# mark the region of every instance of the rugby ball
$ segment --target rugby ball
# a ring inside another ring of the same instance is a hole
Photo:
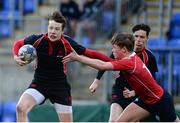
[[[37,57],[37,53],[35,48],[31,45],[29,44],[25,44],[27,45],[23,45],[19,50],[18,53],[19,59],[20,57],[23,61],[27,61],[31,62]]]

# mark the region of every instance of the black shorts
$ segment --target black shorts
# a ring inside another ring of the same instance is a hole
[[[161,122],[171,122],[175,121],[177,117],[175,111],[173,100],[169,93],[165,92],[164,93],[162,97],[161,97],[160,101],[155,104],[150,105],[146,104],[139,98],[138,99],[134,101],[134,103],[146,110],[150,112],[151,114],[156,115]]]
[[[136,97],[127,98],[124,98],[123,93],[124,87],[125,87],[129,88],[126,86],[122,87],[121,85],[121,87],[117,85],[114,85],[112,89],[111,102],[112,103],[117,103],[124,109],[132,102],[138,97],[134,96]]]
[[[32,82],[29,87],[29,88],[33,88],[40,92],[45,98],[45,100],[40,104],[43,104],[46,99],[48,99],[52,102],[50,103],[57,103],[59,104],[71,106],[72,105],[71,92],[70,86],[66,88],[61,88],[61,87],[60,83],[58,86],[58,84],[54,85],[52,83],[50,84],[44,83]]]

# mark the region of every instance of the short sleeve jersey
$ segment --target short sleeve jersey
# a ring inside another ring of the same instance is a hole
[[[147,68],[146,66],[141,60],[134,52],[130,57],[125,59],[114,61],[110,62],[113,64],[114,68],[114,70],[121,71],[121,72],[124,76],[126,80],[127,80],[129,84],[135,91],[144,102],[148,104],[153,104],[159,101],[164,92],[162,88],[158,85],[156,81],[153,77],[150,72]]]
[[[157,62],[156,61],[155,57],[152,52],[147,49],[144,48],[144,49],[139,52],[136,53],[147,67],[151,73],[154,78],[156,79],[155,73],[158,72]],[[132,89],[131,86],[130,87],[126,80],[123,76],[123,73],[122,75],[120,71],[118,78],[117,76],[116,81],[114,85],[113,84],[113,88],[115,88],[120,91],[120,90],[123,91],[124,89],[124,87],[126,87],[131,90]]]

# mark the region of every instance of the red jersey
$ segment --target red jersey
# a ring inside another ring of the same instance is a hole
[[[110,62],[113,64],[114,68],[114,70],[120,70],[124,76],[128,81],[129,85],[133,88],[138,96],[147,104],[153,104],[157,103],[160,99],[164,92],[160,85],[158,85],[156,81],[151,74],[144,63],[141,60],[134,52],[129,58],[119,60]]]

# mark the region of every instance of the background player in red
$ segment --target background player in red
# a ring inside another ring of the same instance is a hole
[[[63,34],[64,29],[66,24],[66,20],[60,12],[56,11],[49,15],[48,32],[44,34],[37,35],[32,35],[25,38],[24,39],[20,39],[15,42],[13,46],[13,51],[14,59],[21,67],[29,63],[29,61],[22,61],[18,56],[18,51],[20,47],[26,44],[30,44],[36,47],[37,55],[37,68],[36,66],[34,77],[29,87],[21,96],[18,102],[16,111],[17,113],[17,122],[27,122],[27,115],[30,110],[36,105],[41,104],[47,99],[48,99],[53,103],[57,113],[60,121],[65,122],[72,122],[72,114],[71,93],[71,89],[66,77],[66,65],[62,63],[62,58],[71,52],[72,52],[72,46],[76,51],[77,53],[91,57],[100,57],[104,60],[110,60],[110,58],[103,55],[95,51],[86,48],[78,44],[69,37]]]
[[[146,66],[136,54],[137,53],[133,52],[134,47],[134,43],[135,41],[133,35],[129,34],[115,34],[112,39],[111,41],[112,45],[112,51],[116,61],[106,62],[97,59],[93,59],[80,55],[78,55],[75,51],[67,56],[66,55],[63,59],[63,63],[66,63],[72,60],[75,60],[85,64],[99,70],[113,70],[118,71],[120,70],[129,84],[135,91],[135,93],[139,96],[135,101],[128,105],[125,109],[116,120],[116,121],[120,122],[121,121],[128,122],[133,121],[137,121],[146,117],[150,115],[151,114],[156,115],[159,117],[160,121],[164,121],[168,122],[179,121],[179,119],[176,115],[172,98],[168,93],[163,90],[161,86],[157,84],[156,80],[154,79]]]
[[[110,114],[109,118],[109,122],[112,122],[116,120],[117,118],[128,105],[137,98],[137,97],[125,78],[121,72],[119,72],[119,76],[116,78],[115,83],[112,88],[111,103]],[[149,37],[150,30],[151,30],[149,26],[145,24],[136,24],[132,29],[132,30],[135,40],[134,50],[136,53],[141,59],[145,64],[150,71],[154,78],[155,78],[155,73],[158,71],[157,64],[155,57],[152,53],[152,52],[147,49],[146,48],[147,41]],[[95,78],[93,82],[89,88],[92,93],[95,92],[99,85],[100,81],[101,78],[105,71],[99,71],[96,78]],[[153,118],[151,118],[151,120],[156,121],[155,117]],[[114,58],[113,55],[114,54],[111,54],[110,58]]]

